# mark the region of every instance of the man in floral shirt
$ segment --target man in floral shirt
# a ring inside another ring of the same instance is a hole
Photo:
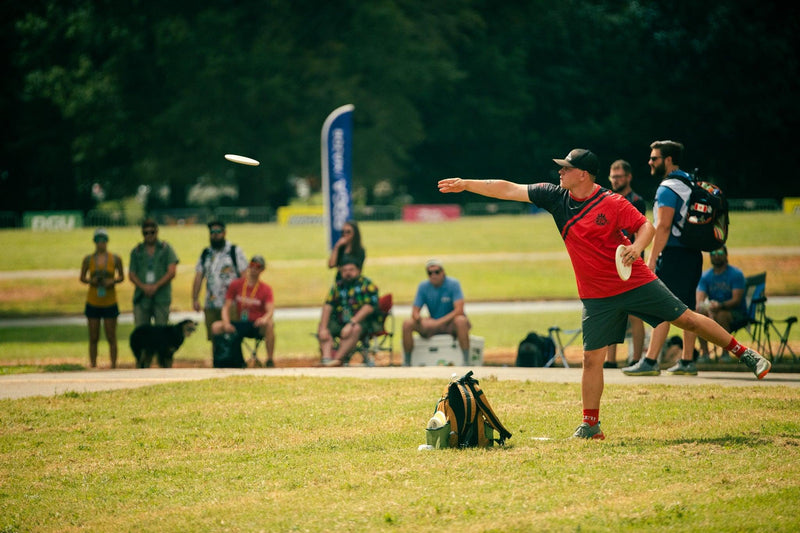
[[[347,260],[341,267],[341,279],[334,283],[325,301],[318,330],[318,338],[322,355],[322,365],[327,366],[341,366],[356,346],[359,339],[378,330],[381,326],[377,319],[378,303],[378,289],[369,278],[362,276],[359,266],[352,260]],[[334,338],[339,338],[339,348],[333,354]]]

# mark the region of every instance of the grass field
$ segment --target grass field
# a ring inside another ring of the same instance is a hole
[[[417,451],[425,440],[424,427],[446,382],[436,380],[264,377],[235,377],[99,393],[68,393],[55,397],[0,401],[0,532],[138,531],[143,532],[186,531],[481,531],[514,532],[551,531],[623,531],[794,532],[800,528],[800,431],[798,390],[781,387],[747,387],[615,386],[607,390],[601,419],[608,438],[600,443],[567,440],[580,417],[579,385],[492,380],[491,369],[482,369],[477,376],[500,418],[514,435],[503,449]]]
[[[362,231],[368,254],[364,272],[378,284],[382,293],[391,291],[397,304],[409,304],[419,283],[424,277],[424,261],[433,255],[445,259],[448,274],[461,280],[475,334],[485,337],[487,352],[498,349],[510,353],[529,330],[545,333],[550,326],[577,327],[580,318],[577,313],[514,315],[482,315],[470,313],[469,302],[504,300],[577,299],[574,276],[562,242],[549,216],[520,216],[471,217],[440,223],[363,222]],[[0,256],[0,317],[81,316],[86,288],[77,281],[81,258],[92,250],[92,227],[65,233],[0,230],[4,251]],[[263,277],[275,290],[277,307],[320,306],[333,275],[327,268],[323,236],[320,226],[281,226],[274,224],[230,225],[227,236],[249,254],[264,253],[269,267]],[[800,218],[778,213],[734,213],[729,244],[731,260],[747,273],[768,271],[768,295],[800,295],[800,257],[796,237],[800,232]],[[86,364],[86,327],[73,327],[0,329],[0,365]],[[160,237],[172,243],[181,259],[178,276],[173,283],[173,311],[189,311],[194,264],[208,237],[205,226],[162,226]],[[278,324],[278,357],[314,359],[318,350],[310,333],[315,330],[315,321],[291,320]],[[179,351],[178,361],[193,365],[210,363],[210,348],[201,331]],[[127,264],[130,249],[142,239],[137,227],[111,228],[110,249],[119,253]],[[130,327],[121,323],[118,334],[121,364],[132,364],[133,359],[127,346]],[[118,288],[121,312],[131,312],[132,283],[126,282]],[[800,309],[769,304],[770,315],[779,318],[800,313]],[[101,365],[107,363],[107,349],[101,340]],[[800,342],[800,328],[794,328],[792,342]]]

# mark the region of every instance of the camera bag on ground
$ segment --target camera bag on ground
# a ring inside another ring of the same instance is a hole
[[[519,344],[516,362],[516,367],[544,367],[547,362],[555,355],[555,345],[553,341],[550,337],[541,336],[534,332],[530,332]]]
[[[460,378],[452,380],[446,388],[434,411],[442,411],[445,415],[450,427],[449,447],[491,447],[495,441],[501,446],[512,435],[500,422],[480,387],[478,381],[471,376],[474,372],[470,371]],[[494,432],[497,432],[498,438],[494,438]]]
[[[213,364],[213,368],[245,368],[246,366],[243,356],[241,345],[241,338],[235,334],[224,334],[214,336],[212,340]]]
[[[683,226],[678,226],[681,231],[680,240],[682,244],[689,248],[705,251],[713,251],[723,246],[727,240],[729,224],[729,209],[727,200],[722,190],[715,185],[707,182],[687,179],[681,175],[671,174],[670,179],[677,180],[690,188],[688,199],[684,198],[687,205]],[[678,194],[683,198],[674,187],[670,187]]]

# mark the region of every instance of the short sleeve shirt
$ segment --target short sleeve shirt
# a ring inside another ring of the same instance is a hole
[[[129,271],[135,273],[138,278],[146,283],[153,283],[163,277],[171,264],[177,264],[179,260],[173,248],[166,241],[156,241],[155,251],[152,256],[147,253],[145,244],[141,243],[132,249],[130,256]],[[154,303],[167,304],[171,303],[171,282],[160,287],[153,297]],[[134,302],[143,296],[143,291],[137,286],[134,291]]]
[[[434,286],[428,279],[419,284],[414,301],[413,305],[420,308],[427,307],[431,318],[436,319],[443,317],[454,310],[454,303],[464,298],[461,286],[457,279],[445,276],[442,285],[438,287]]]
[[[732,299],[734,289],[744,290],[746,286],[745,276],[741,270],[735,267],[728,265],[722,273],[716,274],[713,268],[708,269],[703,273],[697,286],[697,290],[705,293],[710,300],[721,302]],[[746,302],[743,297],[737,310],[746,313]]]
[[[566,246],[575,273],[578,292],[581,299],[610,297],[638,287],[657,279],[640,257],[633,263],[630,279],[622,281],[617,272],[615,262],[616,248],[621,244],[629,245],[630,241],[623,232],[633,235],[647,220],[626,198],[597,185],[588,198],[579,199],[572,196],[569,191],[549,182],[528,185],[528,197],[533,204],[550,212]]]
[[[217,251],[209,247],[207,252],[202,253],[195,268],[196,273],[202,273],[206,278],[206,296],[205,307],[212,309],[221,309],[224,303],[227,290],[231,282],[239,277],[247,268],[248,262],[243,250],[237,246],[235,250],[236,265],[234,265],[231,255],[232,244],[226,240],[225,246]]]
[[[232,281],[226,293],[226,299],[233,301],[236,305],[239,317],[252,322],[265,315],[267,311],[267,304],[274,302],[273,292],[270,286],[263,282],[259,281],[254,287],[248,286],[245,278],[241,277]]]
[[[349,322],[356,313],[365,305],[371,305],[374,310],[378,311],[378,289],[370,279],[362,275],[351,282],[347,282],[344,280],[337,280],[331,288],[324,304],[331,305],[333,309],[332,316],[336,318],[338,322],[343,324]]]
[[[679,227],[682,226],[688,209],[688,200],[691,193],[690,187],[684,182],[674,176],[681,176],[692,181],[692,177],[687,173],[680,170],[676,170],[668,175],[661,183],[657,189],[654,207],[654,221],[658,222],[658,207],[670,207],[674,209],[673,219],[671,222],[671,230],[666,246],[671,247],[685,247],[680,241],[680,231]]]

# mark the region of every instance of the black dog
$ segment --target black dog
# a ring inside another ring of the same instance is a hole
[[[183,343],[184,339],[190,336],[197,327],[197,322],[188,319],[173,325],[143,325],[136,328],[130,336],[130,346],[136,360],[136,368],[150,368],[154,354],[156,355],[159,366],[163,368],[172,368],[173,355]]]

